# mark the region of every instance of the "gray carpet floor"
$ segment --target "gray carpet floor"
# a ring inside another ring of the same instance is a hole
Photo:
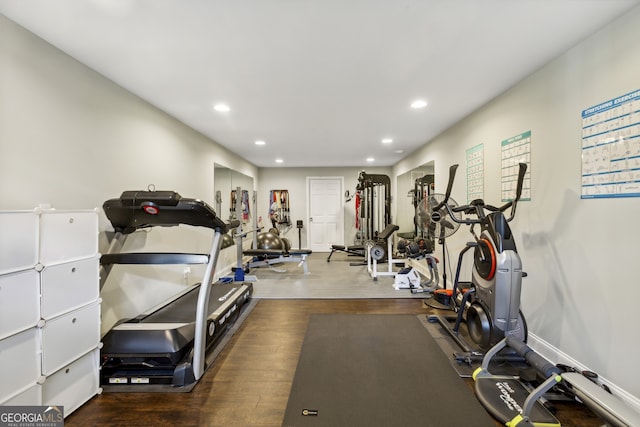
[[[390,276],[382,276],[374,280],[369,273],[366,265],[352,266],[351,263],[362,261],[363,258],[350,256],[343,253],[334,253],[330,262],[327,262],[328,253],[313,253],[307,258],[308,274],[304,274],[303,268],[296,263],[284,263],[273,266],[273,268],[263,267],[253,269],[247,274],[257,279],[254,283],[254,298],[291,299],[342,299],[379,298],[425,298],[422,294],[413,294],[408,290],[397,290],[393,288],[394,278]],[[377,269],[387,271],[387,264],[383,264]],[[394,271],[400,270],[400,266],[394,266]]]

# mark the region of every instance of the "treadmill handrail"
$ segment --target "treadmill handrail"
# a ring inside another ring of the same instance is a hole
[[[207,264],[210,258],[210,254],[185,253],[151,252],[146,253],[140,252],[135,252],[131,253],[119,253],[105,254],[101,255],[100,262],[101,265],[121,264]]]
[[[204,373],[205,369],[205,357],[207,325],[207,312],[213,279],[215,275],[215,269],[222,241],[222,231],[217,229],[214,235],[210,253],[209,262],[206,267],[204,276],[199,290],[196,311],[193,359],[193,370],[196,381],[200,379]]]

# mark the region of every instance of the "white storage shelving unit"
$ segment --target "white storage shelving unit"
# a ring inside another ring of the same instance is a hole
[[[95,395],[100,393],[99,379],[100,317],[98,232],[98,210],[62,211],[38,208],[32,211],[0,211],[0,379],[0,405],[33,405],[64,406],[65,417]]]

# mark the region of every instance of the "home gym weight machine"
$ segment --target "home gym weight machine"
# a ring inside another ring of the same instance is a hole
[[[329,263],[333,254],[338,251],[357,256],[367,257],[367,244],[372,242],[376,243],[380,240],[380,236],[391,223],[391,184],[390,179],[387,175],[379,174],[369,174],[362,170],[359,174],[355,197],[356,203],[356,222],[357,234],[356,239],[359,244],[349,246],[339,245],[332,245],[327,261]],[[364,262],[353,263],[353,265],[363,265]]]
[[[432,194],[432,189],[434,185],[434,177],[432,174],[428,174],[416,179],[414,183],[414,188],[412,191],[412,203],[414,208],[414,212],[418,212],[419,207],[422,202]],[[414,236],[417,238],[428,238],[432,240],[434,236],[430,236],[429,230],[425,229],[423,222],[418,220],[418,216],[414,214]],[[429,242],[433,245],[433,241]]]
[[[411,237],[413,241],[400,240],[397,246],[398,252],[404,255],[408,265],[401,269],[395,276],[393,285],[395,290],[408,289],[414,294],[419,293],[430,294],[439,287],[440,279],[437,266],[439,260],[433,255],[435,227],[424,217],[425,207],[432,203],[437,204],[432,193],[435,177],[429,173],[414,180],[414,189],[410,191],[414,213],[413,221],[414,225],[414,230]],[[427,277],[424,281],[418,269]],[[423,265],[416,263],[425,260]],[[428,268],[424,271],[424,264]]]
[[[483,352],[508,335],[513,335],[523,341],[527,339],[527,329],[525,319],[520,309],[521,282],[526,275],[522,270],[522,265],[509,223],[515,216],[517,204],[520,199],[527,165],[520,162],[515,198],[500,207],[485,204],[480,198],[467,205],[452,207],[448,203],[458,165],[451,165],[448,184],[444,200],[433,211],[438,211],[444,206],[453,222],[469,225],[473,238],[460,253],[453,289],[449,303],[456,317],[433,315],[428,318],[430,322],[439,322],[465,352],[456,355],[457,360],[469,363],[480,360]],[[464,290],[459,279],[462,261],[465,254],[470,249],[474,250],[474,261],[471,281]],[[465,319],[469,337],[474,343],[473,348],[463,337],[459,328]],[[510,208],[510,217],[505,217],[504,212]],[[480,236],[475,231],[476,225],[480,228]],[[467,217],[462,217],[459,213],[464,213]]]

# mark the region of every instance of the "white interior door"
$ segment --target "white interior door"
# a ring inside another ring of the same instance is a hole
[[[307,182],[308,186],[309,202],[308,213],[309,211],[308,234],[309,249],[315,252],[329,252],[333,244],[344,245],[344,213],[342,196],[343,178],[327,177],[308,177]]]

